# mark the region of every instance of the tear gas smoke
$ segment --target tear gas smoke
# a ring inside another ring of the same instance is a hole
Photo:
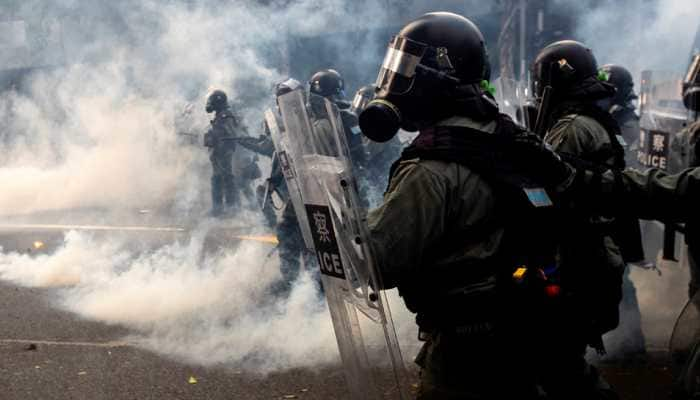
[[[335,32],[361,32],[387,24],[389,15],[385,5],[368,2],[325,1],[273,2],[266,6],[258,2],[122,1],[112,3],[65,0],[49,4],[40,1],[10,2],[0,7],[3,19],[21,21],[10,28],[22,30],[7,49],[22,67],[41,67],[0,94],[0,220],[43,221],[48,214],[64,223],[114,223],[138,209],[156,210],[152,224],[197,226],[208,206],[210,165],[200,139],[210,117],[203,110],[208,90],[223,88],[253,137],[258,135],[264,109],[271,106],[272,84],[290,73],[292,62],[311,64],[306,54],[287,54],[290,41],[321,35],[341,48],[349,48]],[[338,352],[328,310],[320,299],[313,279],[304,274],[286,301],[276,301],[269,293],[269,285],[280,277],[276,254],[265,260],[271,247],[247,242],[215,253],[205,252],[203,242],[208,226],[201,226],[187,239],[149,247],[126,235],[100,235],[83,232],[68,232],[62,245],[52,254],[33,256],[0,250],[0,278],[22,286],[55,288],[57,306],[88,319],[129,327],[134,334],[128,340],[163,354],[202,364],[231,364],[259,372],[337,362]],[[340,55],[337,64],[340,70],[363,71],[362,80],[374,77],[386,39],[362,32],[360,43],[376,43],[376,47]],[[412,319],[400,309],[394,312],[410,342],[415,342]],[[235,224],[262,225],[259,215],[241,210],[236,213]],[[201,135],[193,147],[185,142],[181,133]],[[270,160],[262,158],[259,162],[265,176]],[[252,154],[236,150],[237,157],[250,158]]]
[[[88,233],[72,232],[66,235],[64,244],[51,255],[32,256],[16,253],[0,253],[0,278],[22,285],[34,287],[58,287],[58,306],[87,318],[131,328],[135,333],[128,340],[170,356],[205,364],[241,364],[245,367],[259,372],[329,363],[337,360],[336,344],[328,312],[311,277],[305,275],[294,289],[288,301],[275,301],[268,288],[280,276],[274,256],[264,263],[270,246],[248,242],[242,243],[236,250],[202,254],[205,229],[195,233],[186,241],[169,244],[151,251],[139,252],[133,249],[128,236],[114,237],[110,241],[100,240]]]
[[[700,11],[695,0],[630,0],[610,2],[554,0],[577,15],[576,36],[592,48],[600,64],[615,63],[627,66],[639,82],[640,72],[646,69],[685,72],[700,20]]]

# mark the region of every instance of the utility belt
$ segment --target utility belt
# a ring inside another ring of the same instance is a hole
[[[495,275],[478,283],[466,285],[449,291],[417,312],[416,321],[419,327],[419,340],[424,340],[431,334],[438,332],[474,338],[496,335],[501,332],[537,329],[538,320],[555,311],[560,303],[561,291],[554,269],[529,268],[525,266],[521,266],[502,276]]]

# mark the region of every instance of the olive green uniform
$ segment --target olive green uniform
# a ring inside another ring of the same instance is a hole
[[[617,104],[610,108],[610,113],[619,125],[624,142],[625,152],[625,162],[627,167],[638,168],[640,165],[637,158],[640,145],[640,119],[636,114],[634,108],[631,104],[622,106]]]
[[[433,273],[435,269],[461,261],[472,263],[490,256],[497,250],[502,232],[480,229],[494,212],[493,203],[493,194],[489,186],[482,178],[465,167],[456,163],[447,163],[440,161],[415,159],[402,161],[392,177],[382,205],[369,213],[368,218],[370,230],[374,243],[382,243],[374,248],[381,265],[385,286],[396,286],[400,278],[408,273]],[[493,132],[495,124],[481,124],[463,117],[446,123],[472,124],[485,132]],[[459,235],[460,232],[469,232],[462,241],[447,249],[443,247],[444,237],[449,234]]]
[[[600,240],[593,239],[580,242],[580,251],[573,252],[576,256],[569,261],[581,265],[599,263],[612,269],[620,271],[622,278],[622,288],[623,296],[620,306],[621,316],[619,326],[613,331],[606,335],[605,342],[609,349],[614,351],[612,358],[625,357],[636,357],[645,353],[645,341],[641,326],[641,316],[635,287],[629,276],[629,271],[619,249],[610,236],[599,234]],[[556,152],[572,154],[585,160],[596,160],[595,155],[609,153],[612,147],[611,136],[600,123],[588,116],[572,114],[564,116],[555,123],[545,137],[545,141],[549,143]],[[606,222],[604,218],[592,220],[593,225],[603,226]],[[611,167],[615,165],[615,160],[611,157],[606,160],[601,160],[606,165]],[[589,256],[596,253],[600,256]]]
[[[548,394],[548,398],[559,399],[613,399],[617,397],[595,368],[589,365],[584,357],[588,345],[595,346],[599,352],[605,352],[601,334],[616,325],[618,317],[617,310],[622,284],[626,293],[632,293],[632,309],[636,310],[636,323],[632,323],[635,337],[640,338],[643,345],[639,313],[634,286],[628,278],[624,280],[625,263],[620,250],[609,235],[600,232],[610,222],[610,218],[592,217],[587,221],[572,221],[566,235],[562,236],[558,262],[563,269],[591,271],[589,275],[597,274],[597,279],[590,279],[598,286],[583,294],[583,305],[579,317],[553,327],[560,335],[567,336],[566,340],[552,341],[551,360],[544,364],[543,385]],[[566,154],[611,167],[615,165],[615,144],[611,143],[611,136],[599,122],[587,115],[570,114],[557,118],[543,139],[557,153]],[[592,296],[597,292],[599,297]]]
[[[397,287],[409,309],[413,308],[416,297],[437,295],[428,290],[427,283],[436,276],[445,275],[456,265],[475,269],[497,252],[504,239],[505,228],[498,225],[494,188],[480,176],[461,164],[431,160],[409,159],[401,162],[394,171],[382,205],[368,214],[368,221],[373,249],[385,288]],[[416,361],[422,368],[419,399],[470,399],[493,398],[510,388],[522,398],[535,398],[540,387],[531,380],[530,373],[554,373],[567,393],[559,393],[549,398],[606,398],[610,393],[594,371],[579,356],[571,357],[569,350],[558,356],[551,351],[541,357],[523,357],[518,348],[528,347],[527,343],[505,343],[478,332],[466,338],[450,333],[434,330],[427,333],[426,342]],[[700,197],[700,169],[672,177],[657,169],[646,172],[628,170],[620,175],[609,171],[598,177],[592,172],[578,174],[560,187],[565,197],[570,195],[572,204],[592,213],[603,215],[630,215],[651,219],[685,220],[693,214],[690,200]],[[485,132],[492,132],[495,124],[484,124],[465,118],[453,118],[441,124],[467,126]],[[551,337],[563,339],[553,347],[554,353],[567,345],[572,346],[574,352],[580,349],[576,340],[553,333]],[[610,256],[613,264],[621,266],[621,258],[610,244],[610,252],[594,252],[600,256]],[[535,366],[542,358],[549,361],[549,369]]]
[[[669,157],[669,171],[676,172],[687,168],[691,168],[700,166],[700,161],[698,151],[697,142],[700,136],[700,120],[690,125],[672,137],[670,149],[674,156]],[[700,267],[697,253],[700,248],[699,238],[697,233],[687,232],[685,236],[688,245],[687,252],[687,261],[689,265],[690,279],[688,290],[689,298],[693,298],[700,285],[698,281],[700,278]]]
[[[601,154],[613,146],[610,140],[610,136],[603,126],[591,117],[580,115],[567,115],[557,121],[548,132],[543,140],[551,145],[555,152],[573,155],[586,160],[590,159],[592,154]],[[618,248],[610,237],[606,235],[601,238],[600,247],[605,250],[605,255],[595,260],[584,258],[587,262],[605,262],[612,268],[622,272],[625,267],[625,263]],[[605,165],[610,166],[614,165],[614,161],[611,157],[605,160]],[[604,221],[592,221],[593,224],[606,222]]]
[[[419,296],[439,296],[436,292],[416,293],[414,282],[421,284],[439,275],[448,274],[455,264],[477,267],[499,250],[504,234],[494,221],[498,211],[494,204],[494,191],[484,179],[463,165],[433,160],[403,160],[395,170],[381,206],[371,211],[368,216],[371,238],[386,288],[397,287],[410,309]],[[508,346],[486,334],[472,334],[467,340],[456,334],[436,330],[427,333],[425,345],[416,361],[422,368],[419,399],[479,399],[509,392],[501,385],[506,369],[517,370],[516,365],[523,360],[510,356]],[[525,379],[524,372],[507,377],[511,384],[512,393],[530,393],[530,398],[536,398],[537,391],[531,380]],[[485,132],[493,133],[496,123],[481,123],[465,118],[453,118],[442,123],[449,126],[466,126]]]

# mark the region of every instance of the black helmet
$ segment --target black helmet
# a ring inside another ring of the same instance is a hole
[[[309,80],[309,87],[310,93],[324,97],[344,97],[344,81],[341,75],[336,70],[330,69],[327,69],[316,72]]]
[[[386,141],[392,138],[401,126],[407,130],[415,130],[424,125],[455,114],[470,107],[456,106],[460,99],[479,99],[486,91],[482,88],[490,76],[490,67],[484,39],[476,25],[463,16],[446,12],[436,12],[424,15],[404,26],[390,42],[376,84],[376,98],[370,102],[360,116],[360,126],[365,135],[375,141]]]
[[[624,105],[637,98],[633,91],[634,87],[634,79],[631,73],[627,69],[622,66],[613,64],[607,64],[602,66],[600,70],[607,80],[607,82],[611,84],[615,87],[616,91],[613,101],[614,104]]]
[[[372,85],[367,85],[360,88],[356,93],[351,106],[351,111],[357,115],[359,115],[366,107],[370,101],[374,99],[376,90],[376,86]]]
[[[597,77],[598,71],[597,62],[591,50],[581,43],[571,40],[564,40],[550,44],[540,51],[535,60],[532,67],[533,91],[536,97],[541,97],[545,87],[550,86],[559,93],[564,93],[588,79]]]
[[[227,96],[224,91],[218,90],[214,90],[209,96],[207,100],[206,107],[206,112],[209,113],[216,111],[221,111],[228,108],[228,103]]]
[[[693,59],[683,82],[683,100],[685,107],[689,110],[698,112],[700,109],[700,54],[696,54]]]

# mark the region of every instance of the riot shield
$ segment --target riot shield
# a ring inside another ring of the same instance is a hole
[[[337,108],[324,98],[312,95],[307,104],[302,90],[296,90],[277,98],[285,130],[277,129],[275,143],[278,154],[285,154],[288,159],[286,177],[290,189],[295,185],[298,190],[289,192],[301,209],[297,213],[298,221],[310,235],[309,247],[318,257],[322,282],[332,319],[347,382],[353,399],[409,398],[407,373],[403,361],[385,293],[374,289],[382,287],[367,240],[368,235],[356,181],[353,175],[347,142]]]
[[[679,150],[679,133],[687,122],[688,113],[683,104],[681,93],[683,76],[675,72],[663,71],[648,71],[642,71],[642,79],[639,98],[640,122],[640,130],[637,151],[637,163],[643,168],[658,168],[673,174],[685,169],[683,152]],[[663,234],[662,259],[677,262],[676,255],[680,249],[676,225],[665,224]],[[648,237],[657,238],[660,234],[655,222],[650,222],[644,228]],[[657,254],[651,252],[645,251],[649,254]]]
[[[677,173],[684,169],[680,155],[673,151],[673,143],[676,133],[682,130],[687,122],[688,113],[683,104],[681,96],[681,89],[682,76],[676,73],[661,71],[643,71],[640,92],[640,134],[637,158],[639,163],[643,166],[663,169],[671,173]]]
[[[274,145],[275,151],[274,157],[277,157],[281,169],[286,183],[292,205],[298,218],[306,220],[306,213],[302,199],[299,185],[292,162],[287,151],[289,147],[288,142],[288,137],[282,134],[278,123],[278,119],[275,112],[268,109],[265,113],[265,121],[270,132],[270,135]],[[307,249],[313,250],[313,243],[311,234],[308,224],[300,224],[300,229]]]
[[[677,321],[672,334],[669,344],[669,349],[672,361],[673,374],[676,385],[676,389],[681,391],[692,398],[697,395],[700,395],[700,291],[686,304]]]
[[[498,104],[501,112],[508,115],[519,124],[533,131],[538,110],[533,100],[529,99],[529,91],[527,83],[510,79],[503,79],[499,77],[493,83],[495,90],[495,98]]]

